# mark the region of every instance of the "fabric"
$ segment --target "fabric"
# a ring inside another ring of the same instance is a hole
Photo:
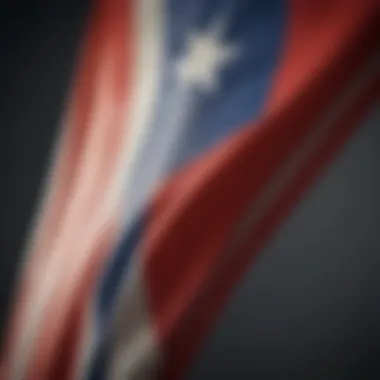
[[[29,241],[8,340],[5,344],[2,379],[136,379],[154,377],[165,379],[182,378],[224,306],[233,287],[296,202],[358,124],[368,108],[379,97],[379,67],[380,8],[378,1],[245,1],[167,0],[113,1],[99,0],[94,5],[63,124],[47,179],[39,213]]]

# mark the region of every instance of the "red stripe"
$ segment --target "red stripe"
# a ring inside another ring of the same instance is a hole
[[[131,71],[133,43],[133,25],[132,12],[126,1],[118,0],[111,3],[105,0],[97,0],[91,19],[79,67],[75,79],[70,118],[66,126],[69,139],[62,142],[63,146],[58,155],[48,202],[37,236],[36,242],[30,255],[34,262],[29,270],[33,274],[33,267],[40,270],[38,258],[50,253],[52,242],[59,233],[50,227],[61,225],[66,212],[66,201],[81,191],[79,184],[82,171],[86,171],[83,153],[83,149],[88,143],[88,134],[93,128],[92,117],[104,101],[104,94],[112,104],[112,117],[102,121],[101,127],[108,131],[98,155],[103,158],[96,170],[98,185],[91,193],[91,197],[84,200],[85,206],[83,215],[78,215],[78,223],[83,225],[83,218],[89,218],[92,210],[104,196],[105,189],[120,160],[122,136],[125,126],[128,80],[132,79]],[[103,230],[91,244],[90,258],[75,286],[70,279],[70,273],[66,273],[67,283],[62,283],[62,287],[73,286],[72,297],[65,301],[59,297],[59,292],[55,291],[55,299],[63,302],[48,306],[58,308],[50,320],[44,315],[44,329],[37,338],[27,378],[40,380],[53,378],[62,379],[72,377],[74,362],[76,358],[78,341],[82,334],[82,318],[89,296],[105,254],[108,253],[115,237],[115,223],[118,215],[114,212],[114,219],[105,224]],[[99,81],[100,72],[106,63],[108,68],[106,88]],[[62,246],[60,254],[71,255],[75,249],[69,241],[68,252]],[[12,351],[4,361],[9,364],[12,359]],[[33,276],[23,283],[33,285]],[[17,328],[14,337],[17,345]],[[23,317],[21,307],[19,317]],[[23,298],[28,297],[27,291]],[[5,378],[11,378],[9,373]]]
[[[157,197],[144,244],[146,276],[151,310],[156,324],[163,352],[163,367],[159,377],[167,380],[180,378],[211,327],[232,286],[240,276],[242,264],[235,264],[219,277],[207,297],[207,307],[200,308],[201,301],[210,277],[218,266],[221,254],[234,227],[249,203],[259,196],[263,188],[287,159],[313,130],[316,121],[340,94],[341,90],[356,77],[360,69],[373,53],[377,45],[379,33],[373,2],[349,2],[350,12],[343,12],[336,21],[340,26],[335,29],[330,26],[329,16],[336,15],[335,5],[319,11],[318,3],[302,2],[298,0],[294,3],[299,7],[291,16],[289,36],[289,46],[285,52],[277,85],[273,92],[272,103],[268,106],[269,114],[256,128],[251,127],[217,148],[176,176]],[[307,38],[308,34],[314,38],[318,64],[311,66]],[[312,4],[319,16],[326,15],[326,19],[316,18],[319,28],[304,24],[303,15],[311,22]],[[326,150],[330,143],[319,149],[319,157],[313,171],[326,162]],[[341,120],[334,128],[334,133],[341,129],[346,133],[351,127]],[[273,233],[274,225],[268,228],[262,219],[260,225],[264,230],[266,239]],[[237,257],[246,265],[247,257],[242,250]],[[294,67],[300,74],[300,78],[288,80],[294,73]],[[327,44],[323,27],[331,33]],[[298,199],[301,186],[291,192]],[[249,253],[250,258],[257,253],[258,245]],[[331,151],[338,149],[337,144],[332,144]]]
[[[74,96],[71,102],[72,106],[77,117],[72,126],[74,131],[82,129],[87,130],[82,139],[76,141],[78,154],[69,156],[70,164],[70,168],[74,168],[75,172],[71,174],[71,180],[73,183],[71,187],[71,197],[75,191],[75,183],[80,175],[80,164],[83,148],[86,144],[85,139],[91,128],[91,123],[90,118],[94,111],[94,102],[96,102],[96,88],[98,75],[100,66],[105,54],[110,55],[110,49],[106,52],[104,51],[107,31],[107,20],[100,6],[95,6],[89,30],[89,37],[84,49],[83,60],[76,76],[77,88],[77,92]],[[39,339],[44,342],[44,346],[41,350],[36,350],[30,358],[30,365],[28,371],[27,378],[31,380],[48,379],[53,375],[58,379],[63,379],[67,378],[71,357],[65,349],[73,344],[72,339],[75,339],[76,328],[76,324],[75,320],[69,321],[65,328],[53,337],[50,330],[45,330],[51,324],[47,319],[45,329],[40,333]],[[73,317],[72,313],[68,313],[70,309],[65,304],[66,310],[61,307],[59,311]],[[62,223],[62,216],[64,212],[58,214],[58,218]],[[57,365],[59,363],[64,363],[64,367]],[[88,94],[83,93],[88,87]],[[86,107],[80,107],[85,102]],[[68,327],[72,329],[67,330]]]
[[[114,164],[121,152],[121,144],[120,133],[113,133],[113,131],[122,131],[125,127],[125,112],[127,101],[127,83],[131,80],[133,44],[133,17],[130,4],[123,0],[118,0],[111,3],[105,0],[98,0],[97,14],[101,18],[103,25],[102,39],[99,43],[100,51],[100,56],[107,55],[112,58],[112,66],[110,70],[112,74],[109,79],[113,94],[114,118],[109,120],[109,124],[105,128],[110,130],[104,145],[106,150],[105,155],[110,160],[104,160],[102,172],[107,173],[112,173]],[[117,218],[107,224],[92,245],[91,259],[84,269],[79,283],[71,300],[71,304],[65,312],[65,316],[61,324],[62,328],[60,336],[54,335],[54,351],[49,360],[45,360],[46,372],[42,372],[42,366],[35,367],[37,372],[27,378],[34,379],[72,379],[76,370],[76,366],[81,359],[81,341],[85,327],[87,310],[100,269],[115,240]],[[96,102],[92,102],[92,112],[95,112]]]
[[[108,6],[110,12],[109,21],[114,25],[110,30],[110,38],[114,44],[114,53],[116,54],[114,72],[115,87],[116,93],[115,92],[117,106],[120,111],[119,117],[115,119],[115,124],[110,126],[110,128],[116,128],[121,130],[125,128],[126,120],[123,114],[127,107],[128,99],[131,95],[130,91],[134,68],[135,31],[134,2],[123,0],[119,0],[110,5],[109,1],[103,0],[104,6]],[[67,379],[75,378],[78,370],[78,366],[82,365],[83,355],[88,347],[85,346],[87,337],[86,335],[88,328],[87,323],[89,323],[88,318],[94,316],[89,314],[96,290],[96,285],[100,270],[103,266],[106,255],[111,252],[116,240],[118,224],[118,218],[115,218],[104,230],[104,232],[94,244],[94,250],[93,257],[97,260],[94,260],[83,275],[81,286],[78,292],[78,297],[73,301],[72,316],[68,317],[68,321],[72,320],[75,316],[77,325],[76,328],[77,334],[73,335],[73,340],[63,349],[70,358],[69,363],[69,375]],[[122,142],[116,140],[107,145],[112,150]],[[60,368],[65,368],[65,364],[59,360],[56,367],[58,372]]]
[[[75,176],[70,171],[79,156],[88,125],[86,121],[91,107],[92,98],[94,91],[94,81],[99,53],[99,35],[98,20],[93,19],[91,29],[91,33],[87,36],[85,48],[83,52],[79,70],[80,75],[76,75],[72,98],[75,108],[68,115],[68,119],[64,126],[70,139],[63,146],[59,146],[59,151],[57,163],[52,169],[53,180],[50,191],[46,194],[49,198],[39,222],[38,231],[32,249],[25,259],[32,259],[27,262],[26,272],[18,291],[17,301],[11,314],[12,318],[10,322],[11,326],[9,329],[10,333],[3,350],[3,361],[5,365],[9,364],[17,344],[17,336],[25,314],[24,310],[29,289],[33,286],[35,268],[40,262],[42,254],[46,253],[48,248],[47,244],[48,236],[55,234],[58,227],[57,215],[62,214]],[[9,374],[4,377],[10,378]]]
[[[374,103],[375,96],[379,95],[380,88],[378,83],[363,93],[349,113],[334,127],[336,129],[313,156],[311,160],[307,162],[292,183],[288,185],[281,196],[271,208],[271,212],[261,219],[257,228],[251,231],[250,238],[240,249],[235,252],[236,259],[230,261],[223,267],[218,266],[217,278],[213,272],[212,277],[214,281],[211,286],[205,286],[196,301],[188,311],[186,316],[174,328],[174,335],[167,340],[165,348],[166,361],[160,374],[160,379],[179,379],[201,347],[207,334],[213,329],[234,288],[267,242],[275,233],[304,194],[313,184],[316,179],[323,173],[323,169],[331,160],[346,140],[358,126],[360,121]]]

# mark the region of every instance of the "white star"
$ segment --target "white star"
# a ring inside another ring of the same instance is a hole
[[[193,86],[208,91],[216,91],[218,84],[218,76],[220,69],[232,60],[237,57],[237,47],[233,45],[227,45],[222,41],[223,21],[218,19],[216,23],[202,33],[195,33],[189,36],[187,43],[187,48],[184,55],[177,61],[175,69],[178,80],[185,86]]]

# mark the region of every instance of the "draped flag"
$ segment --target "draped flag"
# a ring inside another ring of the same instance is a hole
[[[7,339],[4,346],[2,376],[3,380],[94,379],[178,379],[183,377],[228,299],[229,294],[248,266],[316,176],[342,144],[379,93],[380,53],[380,3],[374,0],[100,0],[94,3],[70,92],[69,99],[40,206],[29,241]]]

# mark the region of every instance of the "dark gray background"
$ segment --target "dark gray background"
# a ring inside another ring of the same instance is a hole
[[[317,186],[301,202],[277,237],[268,244],[255,268],[250,271],[236,293],[190,372],[190,379],[282,379],[293,378],[322,379],[379,378],[380,326],[379,286],[380,254],[380,206],[379,202],[380,186],[380,110],[377,111],[345,149]],[[0,325],[4,326],[15,272],[21,253],[27,228],[34,211],[36,198],[49,153],[58,125],[84,25],[89,0],[39,1],[39,6],[12,2],[0,3],[0,182],[0,309]]]
[[[372,113],[312,190],[304,197],[280,231],[268,245],[236,291],[225,313],[219,321],[192,371],[190,379],[228,378],[257,379],[309,378],[324,379],[379,378],[380,330],[380,304],[379,300],[380,278],[380,174],[380,105],[377,105]]]
[[[59,122],[73,68],[74,58],[77,52],[84,25],[88,1],[56,0],[54,1],[40,1],[38,6],[33,5],[34,1],[0,3],[0,229],[0,273],[1,284],[0,289],[1,327],[4,323],[15,272],[23,246],[26,230],[34,212],[36,199]]]

